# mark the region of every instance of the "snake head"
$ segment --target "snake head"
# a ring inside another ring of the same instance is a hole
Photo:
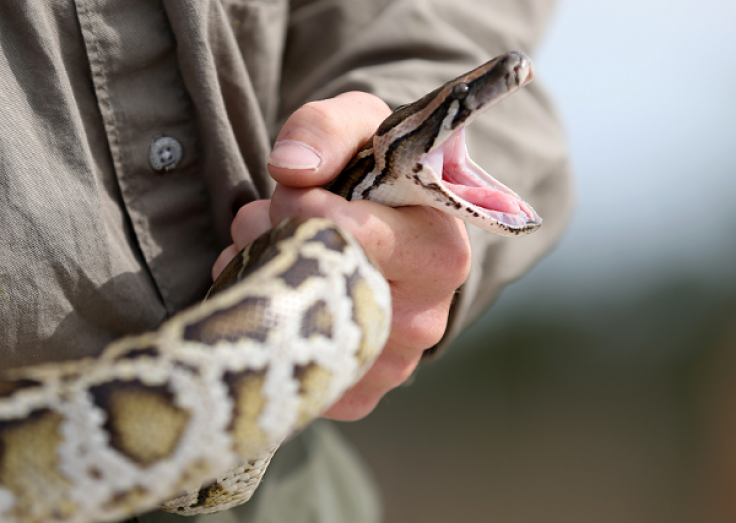
[[[534,76],[534,66],[530,59],[524,54],[518,51],[514,51],[495,58],[473,70],[445,84],[440,90],[447,94],[442,95],[450,106],[456,105],[457,109],[453,111],[447,111],[453,113],[452,118],[448,121],[443,120],[443,128],[439,131],[453,131],[468,124],[487,108],[519,90],[531,81]]]
[[[543,220],[519,195],[492,177],[468,157],[465,142],[464,128],[481,113],[530,82],[534,75],[533,63],[523,53],[516,51],[495,58],[475,69],[447,83],[414,103],[399,107],[380,126],[373,140],[373,154],[376,165],[372,173],[356,190],[360,197],[382,202],[392,206],[407,205],[422,205],[434,207],[484,229],[506,236],[524,235],[536,230]]]

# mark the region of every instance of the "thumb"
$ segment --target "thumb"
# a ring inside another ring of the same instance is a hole
[[[391,112],[387,105],[380,99],[370,94],[358,92],[349,92],[330,99],[307,103],[293,113],[286,122],[279,133],[268,161],[269,172],[276,181],[287,186],[298,187],[321,186],[333,179],[345,166],[358,150],[373,134],[380,124]]]

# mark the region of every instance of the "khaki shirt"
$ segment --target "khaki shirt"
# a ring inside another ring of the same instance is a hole
[[[115,338],[156,328],[164,319],[201,298],[210,284],[210,267],[223,247],[230,243],[229,226],[238,208],[251,200],[268,197],[274,185],[265,168],[271,142],[285,118],[303,103],[354,89],[374,93],[393,106],[412,101],[443,82],[504,51],[519,49],[531,55],[551,10],[549,0],[85,0],[10,0],[0,2],[0,356],[3,368],[94,355]],[[474,267],[453,309],[445,343],[484,311],[503,285],[523,274],[560,236],[572,205],[567,159],[561,129],[537,81],[471,124],[467,141],[474,160],[529,201],[546,221],[540,231],[528,237],[507,239],[470,228]],[[161,137],[174,138],[181,148],[178,163],[168,171],[153,170],[149,157]]]

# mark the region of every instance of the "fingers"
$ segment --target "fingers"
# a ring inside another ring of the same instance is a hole
[[[290,117],[280,131],[269,159],[268,171],[276,181],[295,187],[321,186],[335,177],[375,131],[378,126],[391,111],[383,101],[371,94],[352,92],[340,95],[335,98],[310,103],[303,106]],[[213,277],[217,277],[227,264],[242,248],[281,220],[270,221],[267,210],[269,203],[262,201],[251,203],[243,207],[233,221],[231,232],[234,244],[223,251],[213,267]]]
[[[464,282],[470,267],[470,248],[464,225],[459,221],[435,210],[422,207],[391,208],[367,201],[349,202],[320,188],[335,177],[375,131],[391,110],[376,97],[362,93],[347,93],[333,99],[310,103],[297,110],[287,121],[279,134],[269,159],[268,171],[278,183],[271,202],[255,202],[244,207],[235,218],[232,229],[234,244],[223,252],[213,271],[218,273],[238,250],[275,224],[290,216],[303,215],[328,217],[351,232],[378,264],[391,287],[393,314],[390,336],[384,350],[367,374],[327,412],[326,417],[343,420],[360,419],[371,411],[383,395],[406,380],[414,370],[424,350],[436,344],[445,332],[449,310],[455,290]]]
[[[383,396],[406,381],[411,375],[420,361],[424,350],[433,346],[441,340],[446,329],[449,312],[455,290],[452,286],[439,282],[432,295],[415,292],[428,284],[419,278],[391,281],[393,315],[390,335],[385,347],[366,375],[323,415],[327,418],[342,421],[353,421],[363,418],[371,412]],[[464,279],[462,275],[468,273],[461,267],[453,278]]]
[[[239,251],[235,245],[231,245],[224,249],[221,253],[213,265],[212,272],[212,278],[213,282],[217,279],[224,269],[237,254]]]
[[[269,217],[270,200],[258,200],[249,203],[239,209],[231,225],[231,236],[234,243],[222,251],[213,266],[212,271],[212,276],[214,282],[227,265],[244,247],[252,242],[259,236],[272,228],[272,224]]]
[[[275,190],[270,210],[272,223],[276,223],[288,217],[301,214],[327,217],[347,229],[371,255],[381,268],[386,278],[393,283],[399,283],[407,278],[424,282],[414,292],[432,295],[437,287],[448,287],[454,290],[463,283],[469,270],[470,252],[465,225],[460,221],[434,209],[423,207],[410,207],[392,208],[368,201],[347,201],[320,188],[297,189],[280,185]]]
[[[325,184],[337,175],[365,142],[371,137],[379,125],[391,112],[387,105],[381,100],[373,95],[357,92],[349,92],[331,99],[308,103],[291,115],[280,131],[269,159],[268,169],[272,177],[278,182],[295,187],[320,186]]]
[[[269,216],[271,200],[256,200],[240,208],[231,225],[231,236],[238,251],[242,249],[264,233],[272,228],[272,223]]]
[[[274,194],[270,211],[274,223],[293,215],[302,214],[328,217],[351,232],[378,264],[391,286],[393,312],[391,330],[388,341],[382,353],[364,378],[327,411],[325,417],[344,421],[358,419],[368,414],[388,391],[398,386],[410,376],[418,363],[424,350],[440,341],[446,329],[448,315],[455,291],[465,280],[470,268],[470,249],[465,227],[463,223],[443,213],[424,207],[391,208],[367,201],[348,202],[320,188],[301,189],[278,185]]]
[[[323,415],[323,417],[339,421],[354,421],[362,418],[369,414],[376,406],[382,397],[391,390],[407,380],[411,376],[421,357],[421,351],[417,357],[407,359],[392,352],[388,346],[364,377],[337,402],[330,407]]]

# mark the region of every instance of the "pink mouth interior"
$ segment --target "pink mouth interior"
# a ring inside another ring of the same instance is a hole
[[[486,187],[472,187],[451,183],[443,176],[445,180],[445,186],[455,194],[461,198],[479,207],[489,210],[493,210],[500,212],[514,214],[520,212],[520,207],[518,202],[511,197],[505,194]]]
[[[540,221],[539,217],[528,204],[512,191],[495,180],[477,166],[471,162],[467,163],[467,153],[463,128],[449,137],[442,146],[428,154],[425,161],[436,173],[442,172],[443,184],[447,189],[458,197],[493,214],[500,213],[507,215],[516,215],[515,223],[520,217],[525,222],[535,222]]]

